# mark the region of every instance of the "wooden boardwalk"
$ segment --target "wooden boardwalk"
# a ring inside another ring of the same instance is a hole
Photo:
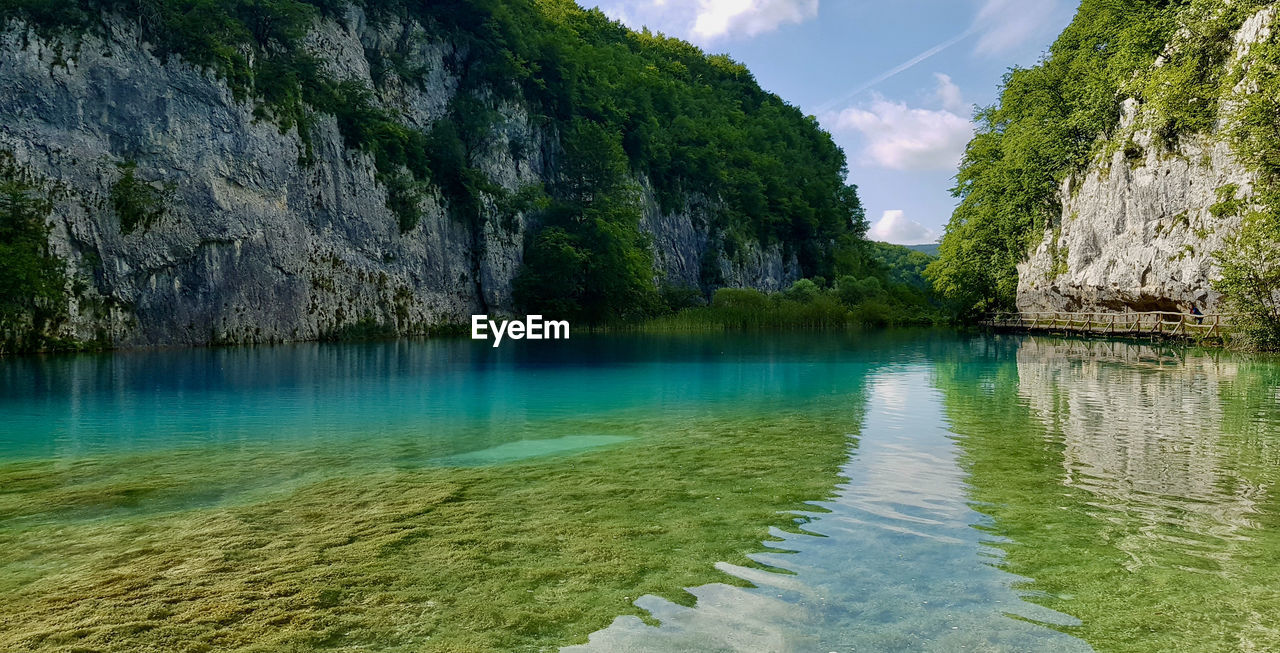
[[[1129,313],[1085,312],[1028,312],[997,314],[981,322],[985,326],[1004,330],[1161,339],[1220,340],[1231,330],[1231,316],[1217,314],[1196,315],[1176,312],[1133,312]]]

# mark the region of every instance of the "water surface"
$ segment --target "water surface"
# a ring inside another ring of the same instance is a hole
[[[0,650],[410,650],[793,651],[1259,651],[1280,649],[1280,507],[1277,502],[1280,367],[1269,360],[1120,343],[903,331],[873,334],[609,337],[491,347],[460,340],[165,351],[0,359],[0,589],[9,600],[0,608]]]

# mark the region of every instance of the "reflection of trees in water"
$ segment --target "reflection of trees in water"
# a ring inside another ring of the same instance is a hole
[[[1276,411],[1277,365],[1225,355],[1112,342],[1088,342],[1053,339],[978,338],[939,360],[935,369],[953,431],[958,434],[975,508],[993,517],[992,532],[1005,538],[1003,567],[1028,578],[1034,601],[1082,619],[1082,627],[1067,629],[1102,650],[1141,651],[1168,650],[1224,651],[1277,650],[1280,638],[1272,623],[1280,610],[1280,518],[1274,483],[1280,479],[1280,416]]]

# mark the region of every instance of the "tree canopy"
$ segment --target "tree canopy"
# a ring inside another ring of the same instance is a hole
[[[961,201],[950,222],[937,261],[928,271],[937,291],[962,312],[1013,308],[1017,290],[1017,267],[1042,235],[1062,217],[1058,191],[1062,182],[1094,160],[1123,146],[1120,130],[1121,103],[1128,98],[1137,99],[1146,122],[1139,126],[1153,130],[1167,148],[1176,149],[1180,137],[1213,128],[1220,101],[1238,81],[1225,63],[1231,51],[1231,35],[1245,19],[1266,3],[1262,0],[1242,0],[1228,4],[1219,0],[1083,0],[1075,17],[1036,66],[1012,69],[1004,78],[999,102],[977,113],[979,127],[962,160],[953,192]]]

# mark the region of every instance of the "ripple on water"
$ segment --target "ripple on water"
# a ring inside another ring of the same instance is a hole
[[[1045,426],[1047,439],[1063,448],[1064,485],[1088,492],[1091,516],[1124,532],[1117,545],[1131,557],[1130,566],[1166,565],[1190,571],[1217,572],[1228,542],[1248,540],[1264,489],[1242,469],[1222,430],[1229,404],[1221,399],[1222,384],[1234,375],[1234,364],[1205,357],[1180,360],[1178,365],[1153,365],[1149,348],[1116,344],[1099,352],[1097,345],[1086,350],[1060,343],[1037,345],[1033,341],[1018,351],[1019,391]]]
[[[1088,644],[1040,624],[1070,626],[1079,623],[1071,617],[1024,601],[1013,585],[1023,580],[992,565],[1001,553],[985,543],[991,537],[975,527],[988,519],[968,506],[964,473],[957,464],[955,443],[943,424],[939,394],[931,388],[927,368],[909,367],[872,377],[868,412],[855,453],[843,471],[848,480],[833,500],[818,504],[828,512],[806,513],[805,533],[774,532],[781,541],[768,544],[779,551],[751,556],[758,562],[787,574],[722,564],[718,568],[755,585],[749,589],[716,584],[691,589],[699,603],[690,609],[650,595],[635,602],[660,622],[655,628],[632,616],[619,617],[610,627],[591,636],[589,644],[562,649],[575,653],[594,651],[1009,651],[1090,651]]]
[[[310,624],[331,624],[346,648],[544,648],[595,634],[580,650],[921,651],[1280,651],[1280,496],[1280,367],[1272,361],[1112,343],[891,333],[824,337],[725,336],[657,344],[608,339],[551,355],[437,342],[240,349],[0,361],[0,486],[0,584],[6,587],[0,648],[63,650],[55,636],[86,637],[75,646],[115,651],[155,648],[174,633],[268,646],[262,638],[281,636],[279,649],[310,647]],[[781,509],[834,489],[836,494],[797,516],[800,529],[778,530],[751,567],[741,558]],[[716,569],[755,587],[715,583],[694,587],[695,608],[644,595],[636,600],[660,625],[622,616],[637,593],[675,594],[679,585],[712,582]],[[251,597],[243,613],[221,614],[230,597]],[[835,477],[848,432],[852,454]],[[181,619],[167,611],[186,592]]]

